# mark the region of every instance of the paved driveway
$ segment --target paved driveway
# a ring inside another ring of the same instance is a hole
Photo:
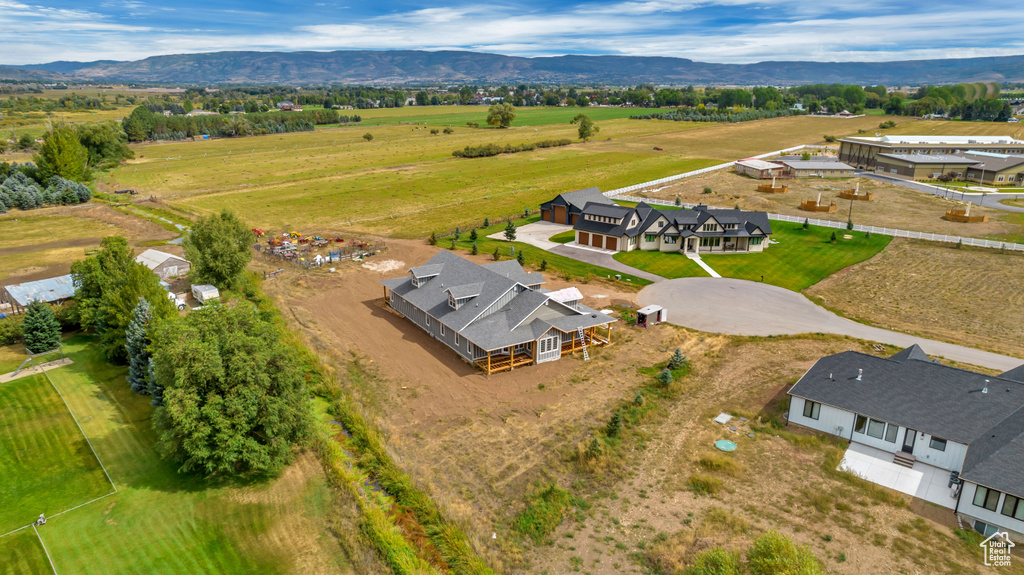
[[[520,241],[540,248],[545,250],[549,250],[562,244],[549,241],[549,238],[559,233],[571,230],[572,226],[543,221],[540,221],[520,226],[516,228],[516,241]],[[505,240],[504,231],[488,235],[488,238],[500,240]]]
[[[927,353],[953,360],[1005,371],[1024,364],[1024,360],[867,326],[838,316],[812,302],[801,294],[764,283],[724,278],[682,278],[664,281],[645,287],[638,295],[637,302],[642,306],[657,304],[667,308],[669,323],[708,332],[760,336],[807,333],[832,333],[904,347],[917,343]]]

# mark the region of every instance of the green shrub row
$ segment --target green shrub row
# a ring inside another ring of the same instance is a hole
[[[515,145],[507,144],[503,146],[496,144],[487,144],[479,146],[467,146],[463,149],[453,151],[452,155],[456,157],[470,158],[495,156],[501,154],[511,154],[526,151],[531,151],[538,148],[544,148],[564,146],[572,144],[572,140],[568,139],[559,139],[557,140],[545,140],[532,143],[526,143]]]

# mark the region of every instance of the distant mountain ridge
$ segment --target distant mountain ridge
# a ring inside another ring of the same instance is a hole
[[[787,85],[816,83],[883,84],[889,85],[973,82],[1024,82],[1024,55],[1014,56],[884,62],[846,62],[772,61],[749,64],[715,64],[670,57],[572,55],[530,58],[464,51],[348,50],[328,52],[223,52],[156,56],[137,61],[55,62],[31,66],[0,66],[0,78],[78,81],[196,84],[376,84],[512,83],[531,82],[588,84],[753,85]]]

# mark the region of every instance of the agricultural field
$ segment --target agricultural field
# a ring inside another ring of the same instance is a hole
[[[997,250],[989,250],[895,239],[885,250],[875,257],[833,275],[804,291],[812,300],[842,315],[873,325],[1020,357],[1024,338],[1024,289],[1020,281],[1024,258],[1019,252],[1001,253]]]
[[[486,126],[488,106],[428,106],[382,109],[360,110],[343,112],[362,116],[361,126],[368,126],[411,123],[435,126],[449,126],[456,127],[465,126],[467,122],[475,122],[482,126]],[[516,110],[515,126],[520,127],[530,127],[557,124],[566,124],[579,114],[585,114],[595,121],[629,118],[631,116],[645,113],[645,110],[635,108],[601,107],[574,108],[566,107],[551,108],[539,107],[521,107]]]
[[[758,210],[806,218],[830,220],[845,223],[851,215],[851,201],[839,197],[840,190],[858,188],[862,192],[873,193],[873,199],[852,201],[852,220],[857,224],[942,234],[1013,241],[1024,234],[1024,226],[1016,214],[992,208],[972,206],[972,213],[989,215],[989,223],[967,224],[948,221],[942,218],[948,209],[962,209],[962,202],[913,190],[867,178],[822,179],[818,178],[799,178],[779,180],[790,188],[786,194],[761,193],[756,191],[757,184],[765,182],[727,170],[719,170],[659,188],[655,191],[633,194],[639,196],[672,201],[677,198],[686,203],[701,203],[714,207]],[[836,212],[809,212],[800,209],[800,202],[819,199],[823,204],[836,203]],[[705,188],[710,188],[712,193],[705,193]]]
[[[876,234],[867,239],[863,233],[812,226],[805,231],[799,223],[772,222],[772,244],[760,254],[720,254],[702,255],[701,259],[723,277],[761,281],[762,275],[765,282],[799,292],[849,266],[871,258],[883,250],[892,238]],[[634,250],[615,254],[615,259],[625,264],[669,278],[704,276],[708,275],[693,262],[681,254]],[[833,245],[830,240],[834,231],[838,241]]]
[[[406,237],[426,237],[430,232],[495,217],[521,213],[559,192],[595,185],[603,189],[611,189],[793,145],[821,141],[822,134],[875,126],[878,118],[835,121],[828,118],[791,117],[732,124],[711,124],[621,119],[600,121],[600,139],[583,144],[477,159],[453,158],[450,152],[468,145],[518,143],[576,137],[576,128],[558,118],[558,123],[502,129],[456,127],[453,135],[430,135],[428,127],[404,125],[326,129],[319,132],[138,146],[136,159],[112,172],[106,184],[112,187],[132,187],[189,212],[206,213],[226,207],[247,215],[253,225],[275,229],[287,225],[327,231],[349,231]],[[556,115],[557,110],[542,109],[535,113]],[[363,140],[364,133],[373,133],[373,141]]]
[[[50,520],[39,531],[59,573],[107,573],[141,571],[152,573],[212,572],[350,572],[349,564],[328,528],[332,510],[332,495],[317,460],[305,452],[277,479],[257,484],[208,482],[202,478],[178,473],[174,464],[158,458],[148,398],[132,393],[125,382],[125,368],[108,365],[90,337],[76,336],[65,342],[65,351],[76,363],[47,372],[74,412],[118,488],[118,493]],[[0,549],[28,567],[28,571],[50,572],[31,537],[0,538]],[[93,455],[76,447],[76,443],[50,441],[44,452],[78,463]],[[70,479],[98,484],[101,495],[111,490],[101,471],[97,481],[91,468]],[[45,511],[62,502],[57,494],[47,496]],[[22,511],[37,517],[42,501]],[[4,441],[4,446],[24,445],[24,441]],[[32,485],[26,479],[17,485]]]

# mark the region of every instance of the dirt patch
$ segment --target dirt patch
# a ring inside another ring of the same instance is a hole
[[[1020,281],[1024,255],[1014,252],[1000,253],[996,250],[964,248],[959,250],[950,245],[895,239],[885,250],[871,259],[841,271],[804,291],[814,301],[842,315],[880,327],[1016,356],[1021,355],[1021,343],[1024,339],[1024,288]]]
[[[74,215],[94,219],[117,226],[130,241],[163,241],[172,239],[178,235],[169,231],[150,221],[119,212],[107,206],[99,204],[88,204],[88,208],[75,213]]]
[[[364,261],[362,267],[369,270],[382,273],[395,271],[404,268],[405,264],[403,261],[391,259],[385,260],[374,260]]]
[[[860,191],[873,193],[873,199],[869,201],[853,201],[852,220],[857,224],[917,231],[974,237],[1017,235],[1024,233],[1024,229],[1005,212],[991,208],[971,207],[972,214],[989,215],[991,221],[981,224],[965,224],[948,221],[942,218],[947,210],[962,206],[962,203],[866,178],[853,178],[842,180],[829,180],[817,178],[805,178],[778,180],[777,184],[790,186],[786,194],[764,194],[756,191],[756,186],[771,180],[759,180],[737,174],[731,170],[720,170],[698,176],[652,191],[635,195],[673,201],[678,197],[684,203],[702,203],[717,207],[767,211],[801,217],[846,222],[850,214],[851,201],[839,198],[839,189],[852,189],[859,185]],[[818,199],[820,193],[821,203],[827,204],[834,201],[837,207],[836,212],[809,212],[799,209],[801,201]],[[705,187],[710,187],[714,193],[704,194]]]
[[[100,238],[77,238],[60,241],[56,241],[30,245],[13,247],[0,249],[0,257],[53,249],[59,249],[75,247],[87,247],[95,245],[100,242]]]

